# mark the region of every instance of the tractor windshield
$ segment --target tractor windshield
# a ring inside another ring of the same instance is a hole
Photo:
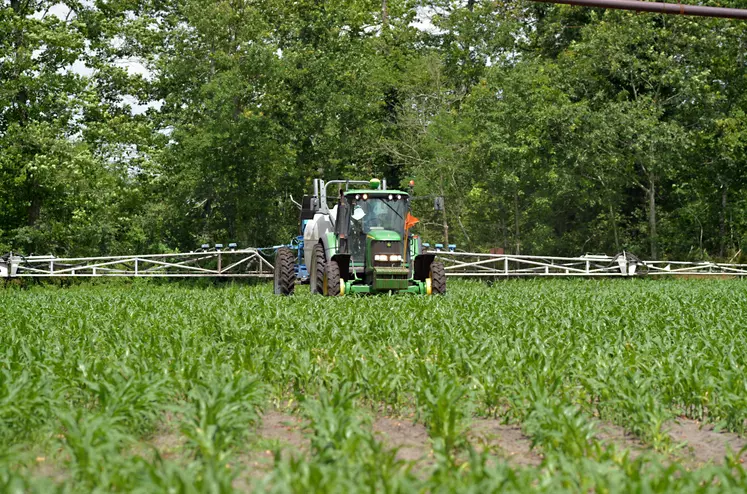
[[[407,198],[401,196],[398,200],[396,195],[391,199],[386,196],[377,196],[364,198],[364,193],[348,196],[350,208],[350,228],[351,254],[356,261],[362,261],[364,252],[366,235],[373,230],[386,230],[396,232],[404,239],[404,224],[408,209]]]

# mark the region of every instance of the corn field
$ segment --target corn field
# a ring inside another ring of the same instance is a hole
[[[271,286],[138,282],[0,288],[0,492],[383,492],[743,492],[747,487],[744,432],[747,421],[747,284],[736,280],[526,280],[494,283],[453,282],[446,297],[399,296],[327,298],[309,296],[304,289],[297,297],[275,297]]]

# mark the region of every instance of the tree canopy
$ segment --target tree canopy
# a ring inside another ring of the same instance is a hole
[[[206,242],[264,246],[288,242],[298,231],[298,209],[293,202],[309,191],[312,178],[382,178],[399,187],[414,179],[416,196],[444,196],[444,210],[436,211],[428,200],[412,202],[422,237],[433,242],[450,242],[470,251],[497,248],[524,254],[567,255],[628,250],[646,258],[740,259],[747,236],[747,92],[747,23],[721,19],[687,18],[515,1],[449,0],[199,0],[114,0],[106,2],[5,0],[0,11],[0,251],[84,255],[191,250]],[[722,0],[721,6],[739,7],[741,2]]]

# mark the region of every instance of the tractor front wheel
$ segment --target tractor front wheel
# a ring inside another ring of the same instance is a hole
[[[332,260],[326,264],[324,275],[324,295],[329,296],[339,296],[341,293],[341,281],[339,265],[336,261]]]
[[[281,248],[276,252],[274,271],[274,293],[277,295],[291,295],[294,293],[296,277],[295,270],[295,261],[296,257],[290,249],[286,248]]]
[[[321,241],[314,246],[312,254],[312,265],[309,279],[311,292],[313,294],[324,294],[324,280],[326,261],[324,248]]]
[[[433,262],[430,268],[431,294],[436,295],[442,295],[446,293],[446,276],[444,266],[441,262]]]

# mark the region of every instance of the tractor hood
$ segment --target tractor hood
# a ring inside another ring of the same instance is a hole
[[[376,241],[401,241],[402,239],[401,235],[397,232],[389,230],[381,229],[374,229],[376,228],[370,230],[366,237]]]

